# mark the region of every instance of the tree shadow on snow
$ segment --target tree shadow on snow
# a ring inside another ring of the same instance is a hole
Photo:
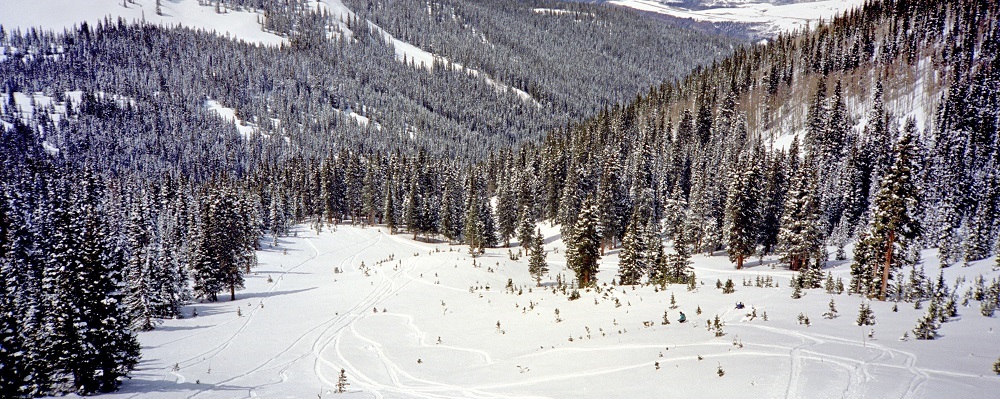
[[[234,394],[224,395],[231,397],[240,397],[247,394],[253,386],[241,386],[221,384],[217,385],[196,383],[196,381],[174,382],[153,378],[133,377],[123,382],[121,390],[117,393],[139,393],[137,394],[157,392],[164,393],[201,391],[228,392],[234,392]],[[236,395],[235,392],[242,392],[242,395]],[[183,374],[183,369],[179,372]],[[177,395],[180,396],[189,396],[187,395]]]
[[[180,331],[201,329],[212,326],[208,325],[203,325],[181,326],[177,326],[159,325],[154,328],[155,331]]]
[[[229,303],[237,303],[241,300],[244,300],[256,298],[267,298],[279,296],[295,294],[316,289],[316,287],[311,287],[302,289],[268,292],[261,292],[242,294],[237,292],[235,301],[229,301],[228,294],[227,292],[225,298],[220,297],[220,301],[218,303],[222,304]]]
[[[543,241],[544,244],[550,244],[556,241],[561,239],[561,234],[556,234],[552,236],[544,238]]]
[[[278,269],[273,270],[257,270],[253,272],[257,274],[246,275],[245,278],[267,278],[269,274],[274,279],[283,274],[294,275],[306,275],[314,273],[300,272],[290,271],[286,271]]]
[[[757,260],[748,260],[743,265],[744,270],[751,269],[767,268],[769,271],[771,268],[771,266],[775,266],[775,270],[784,269],[782,270],[787,270],[787,265],[780,267],[782,266],[780,261],[775,259]]]

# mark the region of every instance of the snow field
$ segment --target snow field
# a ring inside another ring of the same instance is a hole
[[[821,19],[828,21],[847,10],[861,6],[864,0],[820,0],[776,5],[761,1],[749,1],[737,4],[721,4],[704,9],[694,10],[673,5],[668,1],[642,0],[613,0],[609,3],[634,9],[668,15],[679,18],[687,18],[699,21],[748,23],[759,25],[758,31],[768,34],[773,34],[816,27]]]
[[[17,28],[23,31],[32,27],[59,32],[63,29],[78,26],[83,22],[93,25],[107,18],[114,22],[120,17],[130,23],[141,21],[168,26],[182,25],[192,28],[215,32],[252,43],[274,46],[287,42],[285,38],[262,31],[258,21],[260,14],[248,11],[225,10],[220,14],[216,14],[214,6],[200,6],[197,0],[161,0],[161,15],[156,15],[155,0],[131,0],[123,5],[122,0],[34,0],[30,1],[18,0],[0,0],[0,23],[6,30],[11,31]]]
[[[735,271],[724,254],[693,256],[700,287],[692,293],[679,284],[658,292],[654,287],[609,286],[586,291],[574,302],[553,291],[556,274],[572,275],[563,269],[565,248],[554,227],[543,225],[551,274],[538,289],[527,273],[527,256],[511,261],[505,248],[490,249],[473,262],[465,247],[415,242],[407,234],[387,235],[384,229],[343,226],[317,234],[298,225],[295,237],[280,238],[276,248],[265,238],[259,266],[247,279],[247,289],[237,293],[237,300],[191,304],[184,313],[198,316],[166,321],[154,331],[140,334],[145,356],[133,376],[114,397],[224,398],[245,397],[332,397],[341,368],[350,384],[346,398],[477,398],[524,397],[570,398],[657,397],[989,397],[1000,389],[1000,378],[989,371],[1000,352],[997,318],[982,317],[974,300],[957,319],[943,325],[935,341],[898,340],[926,310],[902,302],[895,314],[890,303],[872,303],[877,325],[863,328],[854,325],[861,297],[832,294],[841,317],[830,320],[822,318],[831,296],[821,289],[805,290],[804,298],[793,301],[788,283],[793,274],[765,258],[763,266],[755,259],[743,270]],[[997,277],[992,258],[967,268],[956,266],[944,270],[949,283],[960,275]],[[610,282],[617,272],[617,249],[604,256],[598,282]],[[717,315],[725,322],[725,336],[716,337],[704,327],[707,320]],[[770,275],[778,288],[744,287],[742,281]],[[715,288],[715,280],[733,278],[737,292],[728,295]],[[847,283],[850,264],[842,262],[828,269]],[[937,277],[936,257],[927,253],[927,276]],[[811,326],[800,325],[795,317],[801,312],[810,318]],[[677,323],[680,310],[687,314],[689,323]],[[670,293],[674,294],[678,309],[670,309]],[[733,309],[736,301],[745,302],[746,310]],[[671,324],[660,324],[667,310]],[[515,291],[504,288],[510,278]],[[747,317],[753,307],[758,318]]]

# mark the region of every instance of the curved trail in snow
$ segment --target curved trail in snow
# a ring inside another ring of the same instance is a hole
[[[381,237],[376,236],[321,253],[308,237],[305,242],[313,249],[313,254],[296,265],[283,271],[265,293],[268,294],[258,302],[262,305],[281,284],[287,274],[321,257],[358,246],[367,244],[364,248],[360,249],[358,253],[376,244]],[[298,337],[293,343],[263,363],[233,377],[216,382],[188,396],[188,398],[193,398],[210,391],[217,386],[245,378],[261,370],[279,356],[288,352],[313,331],[331,322],[328,320],[314,327]],[[248,327],[253,317],[261,307],[257,306],[251,310],[242,326],[227,339],[215,347],[198,355],[189,358],[178,363],[182,368],[189,367],[211,359],[229,347],[238,335]],[[283,367],[282,372],[286,371],[289,366],[305,356],[301,356],[291,361],[265,370],[269,370],[279,367]],[[374,238],[375,242],[369,243]]]
[[[814,345],[824,343],[828,341],[838,344],[878,351],[878,355],[871,359],[853,359],[812,351],[808,351],[818,355],[825,361],[829,359],[837,359],[842,362],[856,363],[851,372],[851,385],[844,391],[844,397],[853,397],[864,394],[855,390],[860,385],[852,383],[856,380],[861,382],[873,380],[872,367],[880,367],[901,369],[907,371],[911,379],[905,384],[905,388],[900,396],[904,398],[916,395],[921,386],[928,378],[927,373],[914,366],[916,358],[912,353],[891,348],[872,342],[861,343],[848,339],[817,333],[810,334],[772,327],[753,324],[745,324],[744,326],[763,330],[784,335],[794,336],[803,339],[808,339],[816,341]],[[793,372],[785,398],[794,396],[793,385],[797,383],[797,375]],[[880,362],[894,359],[897,353],[905,357],[903,365],[896,365]],[[794,363],[796,356],[805,348],[800,348],[792,357]]]

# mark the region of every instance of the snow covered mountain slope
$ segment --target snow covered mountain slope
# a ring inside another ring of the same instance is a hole
[[[764,36],[816,26],[821,19],[827,21],[849,9],[857,7],[865,2],[861,0],[827,0],[792,2],[793,3],[763,0],[691,2],[645,0],[613,0],[608,3],[644,11],[667,15],[674,17],[692,19],[697,21],[731,23],[745,23],[753,25],[753,29]]]
[[[926,311],[901,303],[895,313],[891,302],[872,302],[877,325],[861,327],[854,325],[862,297],[845,294],[829,294],[820,289],[806,290],[803,299],[791,299],[790,270],[773,268],[774,260],[752,261],[745,270],[735,270],[724,256],[694,256],[694,267],[701,284],[694,292],[675,284],[662,291],[650,287],[608,286],[617,271],[617,249],[603,257],[598,278],[602,285],[571,302],[556,286],[557,275],[571,276],[564,268],[564,247],[555,228],[543,227],[551,272],[538,289],[527,273],[526,257],[512,262],[505,249],[492,249],[473,261],[465,247],[413,242],[406,236],[385,234],[384,229],[343,226],[317,234],[298,225],[295,237],[287,237],[257,253],[261,261],[234,302],[196,303],[183,310],[188,318],[166,321],[152,332],[140,334],[144,356],[135,373],[112,398],[332,397],[343,369],[349,398],[615,398],[675,397],[987,397],[1000,390],[1000,379],[989,371],[1000,346],[1000,323],[981,315],[975,299],[940,330],[941,337],[933,341],[899,340]],[[943,270],[948,283],[965,276],[962,293],[980,273],[988,280],[1000,276],[991,259]],[[829,269],[835,278],[849,279],[849,264],[841,261]],[[733,279],[736,293],[723,295],[714,282]],[[717,317],[724,326],[720,337],[706,329],[706,322]],[[930,277],[938,273],[934,254],[925,255]],[[832,299],[840,315],[834,319],[823,318]],[[679,312],[687,314],[688,323],[678,323]],[[733,309],[737,301],[745,303],[746,309]]]
[[[262,31],[259,22],[260,14],[253,12],[227,9],[222,6],[218,14],[213,6],[200,6],[198,0],[176,0],[162,1],[160,16],[156,11],[156,0],[129,0],[125,2],[117,0],[35,0],[31,1],[11,0],[0,0],[0,24],[7,30],[37,28],[58,31],[83,23],[95,24],[109,17],[112,22],[122,18],[129,22],[143,21],[166,26],[181,25],[187,27],[211,31],[249,42],[267,45],[277,45],[288,42],[284,37]]]
[[[418,68],[422,68],[432,71],[434,63],[450,64],[454,69],[467,72],[472,77],[482,77],[485,83],[496,88],[500,92],[511,91],[523,100],[532,101],[537,105],[541,106],[529,93],[496,81],[489,76],[476,69],[468,68],[458,63],[453,62],[444,57],[425,50],[417,46],[395,37],[371,21],[367,21],[368,26],[378,32],[386,42],[392,44],[396,60],[405,64],[410,64]],[[352,11],[340,0],[316,0],[316,2],[308,4],[312,8],[317,8],[341,17],[339,27],[344,34],[349,36],[353,34],[344,20],[351,18],[357,18],[356,14]]]

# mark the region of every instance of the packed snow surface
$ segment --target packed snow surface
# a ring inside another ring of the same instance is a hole
[[[925,312],[903,302],[895,313],[891,303],[872,302],[878,325],[855,326],[860,296],[826,294],[822,289],[806,290],[803,299],[790,299],[789,271],[770,260],[748,262],[745,270],[734,270],[724,254],[694,256],[694,267],[701,284],[693,293],[680,284],[662,291],[650,286],[607,286],[583,292],[578,301],[553,291],[557,274],[572,276],[564,268],[564,246],[555,228],[543,226],[550,273],[537,288],[526,271],[527,256],[513,262],[505,249],[491,249],[473,261],[465,247],[412,241],[409,235],[389,235],[384,228],[342,226],[319,233],[297,225],[294,237],[262,240],[259,263],[234,301],[222,294],[218,303],[195,303],[184,309],[185,319],[167,320],[154,331],[139,334],[143,347],[143,361],[113,398],[292,398],[333,397],[342,369],[349,384],[347,398],[457,398],[818,397],[994,397],[1000,390],[1000,377],[989,371],[1000,352],[1000,321],[980,315],[977,301],[959,309],[960,317],[943,325],[937,341],[898,340]],[[944,269],[949,284],[959,276],[998,276],[992,259]],[[610,283],[617,270],[617,249],[603,257],[598,281]],[[706,330],[706,321],[717,316],[726,324],[720,338]],[[742,281],[771,277],[778,288],[743,287]],[[736,282],[736,293],[723,295],[714,282],[731,278]],[[828,270],[847,281],[850,265],[839,261]],[[832,297],[841,315],[835,319],[822,318]],[[938,275],[933,252],[925,253],[928,276]],[[810,327],[796,321],[800,312],[810,318]],[[689,322],[678,323],[679,312],[685,312]],[[676,298],[676,310],[670,307],[671,294]],[[747,308],[733,309],[737,300]],[[670,324],[662,324],[665,310]]]
[[[700,21],[715,22],[734,22],[758,24],[765,33],[775,33],[816,26],[820,19],[828,21],[837,15],[863,4],[865,0],[825,0],[776,5],[766,1],[751,1],[719,2],[703,9],[691,9],[685,8],[672,1],[640,0],[613,0],[609,3],[644,11],[653,12],[680,18],[688,18]]]
[[[238,11],[221,7],[221,13],[216,13],[214,5],[200,6],[198,0],[161,0],[161,15],[156,15],[156,0],[129,0],[124,3],[120,0],[0,0],[0,24],[8,31],[18,28],[23,31],[33,27],[59,32],[85,22],[92,25],[109,18],[113,23],[120,17],[129,22],[143,21],[166,26],[182,25],[187,27],[212,31],[237,39],[265,45],[277,45],[288,42],[282,37],[262,31],[258,19],[262,15],[249,11]]]

